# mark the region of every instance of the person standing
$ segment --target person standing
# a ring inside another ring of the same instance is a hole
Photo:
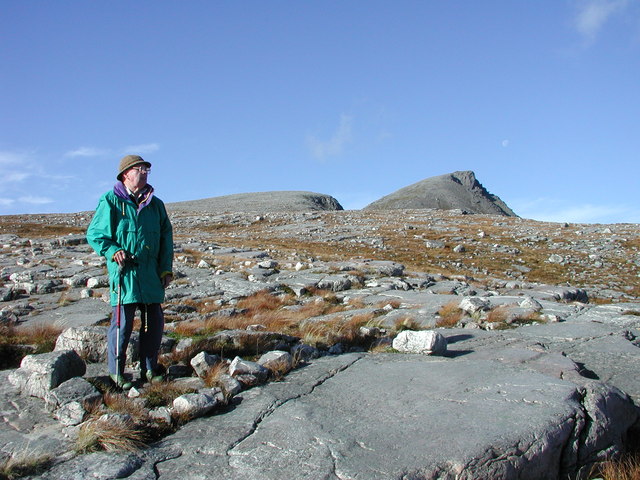
[[[138,155],[126,155],[119,163],[117,182],[112,190],[102,195],[87,231],[87,241],[97,254],[105,257],[110,280],[110,300],[113,312],[108,333],[108,366],[110,377],[117,387],[127,389],[133,385],[123,376],[127,347],[132,331],[135,314],[138,309],[141,317],[140,341],[140,374],[143,381],[157,382],[164,380],[158,369],[158,354],[164,327],[164,318],[161,304],[164,300],[165,289],[173,279],[173,238],[172,227],[163,202],[154,195],[154,188],[147,182],[151,164]]]

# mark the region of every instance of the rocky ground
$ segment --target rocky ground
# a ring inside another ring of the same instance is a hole
[[[586,472],[596,460],[621,452],[635,431],[640,390],[633,379],[638,367],[640,227],[634,224],[590,225],[544,223],[515,218],[423,210],[192,214],[177,210],[171,214],[175,231],[177,279],[167,292],[167,334],[164,359],[176,381],[186,383],[206,406],[175,431],[179,403],[144,413],[164,417],[172,426],[163,440],[137,452],[74,454],[79,430],[91,415],[78,400],[101,394],[76,381],[69,402],[52,385],[33,380],[33,370],[10,368],[2,372],[2,456],[56,454],[40,478],[127,478],[559,478]],[[1,322],[23,328],[39,324],[57,325],[65,331],[53,356],[66,355],[77,344],[84,372],[77,375],[98,386],[105,370],[99,347],[109,312],[104,264],[82,240],[91,214],[0,216]],[[193,347],[194,341],[205,364],[227,359],[228,383],[207,384],[197,364],[177,359],[176,350]],[[428,329],[434,335],[416,349],[400,354],[399,331]],[[262,353],[294,356],[299,367],[284,377],[275,375]],[[276,305],[257,307],[246,299],[278,298]],[[435,348],[440,336],[446,340],[444,351]]]

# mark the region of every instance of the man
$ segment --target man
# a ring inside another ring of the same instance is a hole
[[[108,366],[111,379],[119,388],[128,389],[132,385],[123,375],[128,343],[131,335],[135,313],[139,309],[142,322],[140,332],[140,360],[141,380],[155,382],[163,379],[158,370],[157,359],[164,327],[164,320],[161,304],[164,300],[164,290],[172,280],[173,244],[172,227],[163,202],[155,196],[153,187],[146,182],[152,165],[137,155],[127,155],[121,159],[114,188],[101,197],[87,232],[87,241],[97,253],[106,258],[110,281],[110,297],[113,313],[108,334]]]

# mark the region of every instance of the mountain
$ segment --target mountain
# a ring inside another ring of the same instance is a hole
[[[337,200],[329,195],[303,191],[271,191],[267,192],[243,193],[214,197],[198,200],[179,202],[167,204],[167,209],[171,211],[208,212],[270,212],[293,211],[326,211],[344,210]]]
[[[452,173],[428,178],[403,188],[367,205],[364,210],[422,209],[426,208],[444,210],[459,209],[469,213],[482,214],[494,214],[508,216],[517,216],[499,197],[488,192],[478,181],[473,171],[457,171]]]

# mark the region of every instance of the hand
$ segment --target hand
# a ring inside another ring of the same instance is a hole
[[[163,288],[167,288],[173,279],[173,275],[172,274],[168,274],[164,276],[163,276],[161,280]]]
[[[123,250],[119,250],[113,255],[112,260],[115,262],[121,267],[125,265],[126,259],[126,252]]]

